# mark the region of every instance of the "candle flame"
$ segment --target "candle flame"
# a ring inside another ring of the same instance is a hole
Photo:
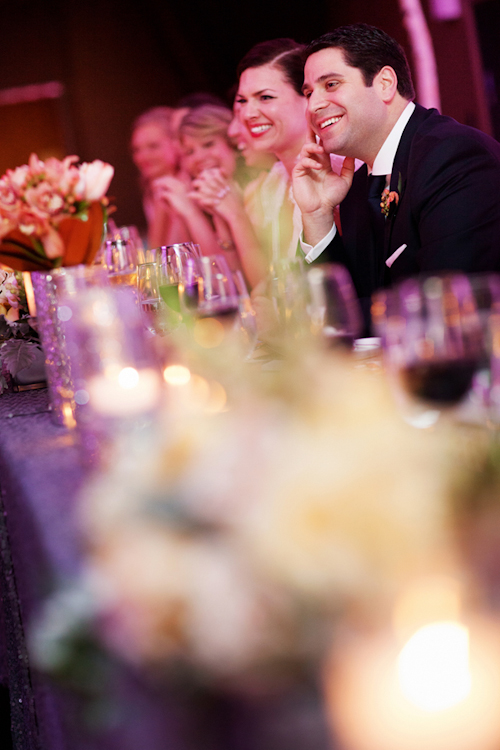
[[[403,695],[415,706],[429,712],[443,711],[464,701],[471,693],[471,678],[469,664],[469,636],[468,629],[456,621],[432,623],[421,628],[409,639],[399,654],[398,665],[399,684]]]
[[[169,365],[164,370],[163,375],[164,379],[169,385],[178,386],[186,385],[191,379],[191,375],[190,371],[187,367],[180,365]]]
[[[130,390],[134,388],[138,385],[139,381],[139,375],[138,371],[134,368],[130,367],[124,367],[120,372],[118,376],[118,382],[119,386],[125,390]]]

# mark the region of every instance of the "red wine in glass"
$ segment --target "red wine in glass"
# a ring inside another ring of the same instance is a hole
[[[410,394],[418,399],[444,405],[453,405],[458,403],[464,398],[471,388],[474,375],[478,366],[478,359],[450,359],[448,360],[433,360],[416,362],[403,367],[400,372],[403,385]]]
[[[196,312],[197,317],[200,319],[212,318],[217,320],[224,325],[230,325],[234,323],[239,313],[239,309],[238,305],[231,302],[224,303],[223,302],[216,304],[209,304],[200,306]]]

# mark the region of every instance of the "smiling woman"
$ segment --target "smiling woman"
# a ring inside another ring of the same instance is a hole
[[[305,116],[306,101],[302,93],[303,71],[302,54],[303,46],[288,38],[280,38],[258,44],[245,55],[238,67],[239,86],[235,101],[235,111],[256,152],[273,154],[278,160],[247,208],[252,222],[269,261],[276,262],[279,258],[295,256],[301,227],[299,213],[295,208],[290,188],[290,175],[307,136],[308,127]]]
[[[272,153],[284,164],[289,174],[303,145],[307,132],[307,126],[305,118],[306,103],[302,94],[303,68],[301,53],[304,47],[288,38],[272,40],[258,44],[249,51],[241,61],[237,71],[239,82],[236,99],[240,120],[251,136],[256,150]]]
[[[249,284],[253,286],[262,276],[260,252],[255,234],[244,209],[241,190],[238,181],[238,153],[227,131],[234,116],[230,109],[221,105],[205,104],[193,109],[184,116],[179,129],[180,141],[183,151],[182,166],[187,180],[168,176],[156,180],[154,186],[156,198],[178,216],[187,230],[190,239],[198,243],[204,256],[224,253],[232,271],[243,270]]]
[[[234,174],[237,164],[237,154],[233,145],[228,136],[228,129],[232,119],[232,112],[224,106],[206,105],[187,114],[182,121],[180,129],[180,134],[183,151],[183,166],[194,180],[203,170],[217,168],[228,178]]]

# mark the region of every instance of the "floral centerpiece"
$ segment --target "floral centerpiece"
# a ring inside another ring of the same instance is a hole
[[[88,564],[79,586],[73,581],[65,604],[60,596],[37,630],[35,648],[42,668],[64,672],[72,634],[82,632],[82,623],[98,630],[100,642],[126,661],[170,678],[237,691],[268,690],[318,674],[340,615],[377,618],[404,582],[429,570],[448,547],[444,485],[447,470],[437,436],[423,435],[404,424],[397,414],[384,380],[337,358],[302,348],[279,372],[258,373],[233,366],[199,370],[172,363],[165,371],[171,402],[154,430],[123,436],[123,442],[108,470],[89,487],[81,501],[88,538]]]
[[[0,264],[12,269],[23,271],[45,270],[63,265],[67,266],[91,263],[101,243],[108,199],[104,197],[114,173],[113,167],[99,160],[78,165],[78,156],[68,156],[62,161],[52,157],[43,162],[35,154],[31,154],[28,164],[7,171],[0,180]]]
[[[25,292],[20,273],[9,272],[0,270],[0,395],[7,386],[7,377],[16,376],[19,371],[32,364],[40,347],[36,328],[36,324],[29,314],[26,299]]]
[[[102,242],[108,202],[105,195],[114,173],[113,167],[99,160],[78,165],[78,156],[69,156],[62,160],[51,157],[42,162],[35,153],[30,155],[29,163],[7,171],[0,179],[0,267],[16,270],[17,275],[9,274],[1,278],[0,297],[0,336],[3,342],[0,351],[1,373],[0,394],[7,384],[6,376],[14,376],[32,363],[39,347],[38,336],[26,307],[26,297],[20,271],[24,273],[29,309],[32,315],[36,315],[30,271],[49,271],[58,267],[91,264]]]

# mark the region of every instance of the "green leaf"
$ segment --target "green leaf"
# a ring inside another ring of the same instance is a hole
[[[25,341],[21,339],[10,339],[1,347],[1,356],[5,366],[12,376],[16,376],[18,372],[32,364],[35,359],[37,347],[34,343]]]

